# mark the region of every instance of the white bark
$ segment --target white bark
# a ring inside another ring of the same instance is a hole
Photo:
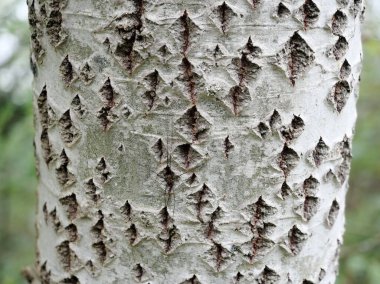
[[[228,1],[167,1],[137,0],[87,1],[29,0],[32,37],[32,66],[35,73],[36,153],[40,179],[38,197],[38,281],[48,283],[334,283],[337,271],[337,258],[344,228],[344,209],[351,150],[361,59],[360,19],[363,8],[362,1],[301,0],[275,1],[244,0]]]

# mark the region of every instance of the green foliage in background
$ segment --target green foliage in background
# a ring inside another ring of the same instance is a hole
[[[25,14],[25,1],[15,0],[0,0],[0,284],[24,283],[20,273],[22,268],[33,263],[35,242],[34,221],[37,182],[35,176],[33,151],[33,123],[31,85],[28,54],[29,34]],[[375,40],[378,24],[374,15],[368,15],[369,19],[365,29],[364,66],[359,104],[359,117],[354,145],[354,156],[347,207],[347,226],[344,244],[341,254],[339,284],[380,284],[380,126],[380,117],[378,113],[380,106],[380,40]],[[4,49],[4,45],[11,46],[10,50]]]
[[[29,69],[29,32],[22,8],[25,4],[24,1],[6,0],[0,0],[0,280],[0,284],[24,283],[20,273],[21,268],[34,262],[34,221],[36,186],[37,182],[35,177],[33,147],[33,122],[31,106],[31,77]]]

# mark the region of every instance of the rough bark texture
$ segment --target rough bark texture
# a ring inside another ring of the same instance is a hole
[[[38,195],[38,251],[37,276],[28,275],[30,280],[45,283],[334,283],[344,227],[344,209],[351,155],[351,142],[356,115],[355,105],[357,97],[361,58],[360,19],[364,10],[362,1],[305,0],[271,1],[245,0],[230,1],[76,0],[29,0],[32,47],[31,61],[35,77],[36,156],[40,179]]]

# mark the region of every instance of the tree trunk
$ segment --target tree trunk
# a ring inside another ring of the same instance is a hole
[[[36,135],[35,142],[39,180],[37,224],[38,265],[34,282],[46,283],[334,283],[337,272],[337,264],[344,226],[344,209],[351,155],[351,142],[356,115],[356,103],[361,62],[360,19],[364,10],[362,0],[211,1],[94,0],[90,1],[28,0],[32,42],[32,68],[35,76],[34,97]]]

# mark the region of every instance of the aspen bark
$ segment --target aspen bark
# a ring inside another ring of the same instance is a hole
[[[295,0],[271,1],[249,0],[222,1],[84,0],[28,0],[32,52],[31,63],[34,74],[35,144],[39,178],[37,219],[38,253],[36,276],[29,275],[29,281],[39,283],[290,283],[334,283],[344,227],[344,210],[351,156],[351,142],[356,116],[356,104],[362,57],[360,23],[364,8],[361,0]]]

